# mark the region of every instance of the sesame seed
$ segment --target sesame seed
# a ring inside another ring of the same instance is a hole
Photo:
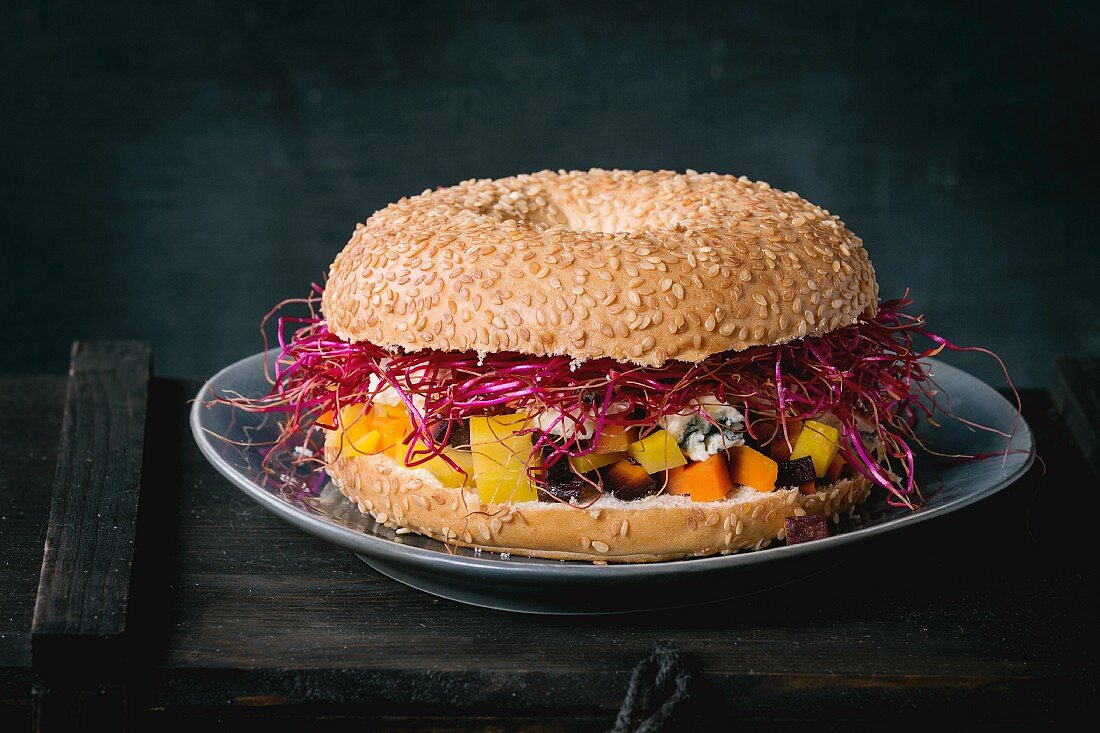
[[[398,201],[361,224],[332,268],[321,306],[331,331],[350,340],[368,340],[387,348],[512,349],[536,354],[571,353],[579,358],[611,357],[648,364],[686,348],[689,339],[643,350],[635,357],[631,334],[661,324],[673,335],[692,328],[715,336],[690,354],[693,360],[722,351],[797,337],[854,323],[875,297],[876,287],[863,243],[836,217],[789,192],[776,191],[765,183],[714,174],[593,170],[544,172],[495,180],[469,180]],[[591,344],[570,337],[577,325],[610,338],[597,324],[616,321],[610,308],[620,304],[630,309],[625,336],[613,326],[616,342]],[[489,312],[484,306],[507,308],[518,300],[525,311]],[[691,320],[668,327],[677,313],[693,313]],[[550,305],[554,294],[572,298],[568,303]],[[534,321],[541,327],[536,334],[524,329]]]

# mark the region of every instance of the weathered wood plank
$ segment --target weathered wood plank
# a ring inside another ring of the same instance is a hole
[[[30,632],[49,506],[66,385],[66,378],[61,374],[37,376],[0,376],[0,441],[4,454],[0,462],[0,547],[4,548],[0,561],[0,731],[29,730],[32,715],[31,692],[34,679],[31,667]]]
[[[532,721],[571,718],[561,729],[607,729],[633,667],[658,640],[669,639],[699,660],[702,684],[693,707],[700,716],[760,722],[781,714],[791,721],[822,721],[859,715],[889,718],[902,709],[931,718],[1043,716],[1095,691],[1096,667],[1079,638],[1096,605],[1073,590],[1083,585],[1092,539],[1085,533],[1067,534],[1057,502],[1034,501],[1039,492],[1061,489],[1087,470],[1044,394],[1024,391],[1024,409],[1048,465],[991,500],[857,553],[835,571],[768,593],[692,612],[577,619],[521,616],[467,607],[425,596],[379,576],[350,555],[283,524],[215,474],[187,438],[185,401],[198,385],[151,385],[143,484],[157,488],[144,496],[127,630],[141,642],[125,684],[130,721],[138,726],[188,730],[209,719],[254,724],[294,717],[305,725],[334,716],[397,728],[445,729],[455,715],[494,730],[530,729]],[[33,405],[22,400],[5,418],[24,420],[35,414]],[[18,526],[19,536],[34,534],[33,526]],[[903,573],[891,558],[906,558]]]
[[[1090,604],[1058,600],[1081,581],[1081,538],[1065,537],[1063,517],[1032,500],[1037,491],[1066,484],[1084,465],[1051,418],[1047,396],[1025,390],[1024,409],[1050,467],[1046,476],[1036,467],[1021,483],[974,507],[856,550],[834,571],[767,593],[691,611],[585,618],[523,616],[464,606],[428,596],[381,577],[351,555],[282,523],[222,479],[190,445],[183,450],[178,465],[158,476],[148,509],[179,518],[176,538],[158,535],[167,545],[146,593],[170,597],[173,621],[140,695],[150,707],[179,714],[205,706],[230,704],[290,709],[341,705],[379,715],[514,712],[564,706],[614,717],[632,668],[658,641],[671,640],[699,660],[703,678],[725,708],[743,717],[776,715],[839,717],[854,709],[891,710],[912,703],[935,711],[979,709],[990,716],[1029,696],[1049,706],[1087,685],[1087,660],[1075,632],[1092,613]]]
[[[148,382],[151,363],[151,346],[144,342],[109,342],[77,341],[73,347],[47,531],[32,625],[31,649],[34,667],[48,674],[58,669],[79,670],[86,663],[100,669],[114,660],[125,631],[142,462]]]

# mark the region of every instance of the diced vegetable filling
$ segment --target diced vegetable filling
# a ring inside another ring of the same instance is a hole
[[[560,353],[539,356],[511,351],[400,350],[364,341],[345,341],[317,311],[324,289],[316,284],[308,299],[309,317],[277,316],[280,350],[273,361],[272,389],[259,397],[221,396],[213,401],[251,412],[284,414],[277,446],[290,446],[312,427],[343,433],[328,445],[360,454],[379,452],[454,480],[441,465],[466,477],[490,474],[489,468],[465,470],[446,450],[471,451],[470,421],[522,412],[531,418],[517,434],[530,436],[530,455],[522,476],[509,466],[502,486],[514,485],[510,496],[535,494],[539,499],[560,499],[554,469],[569,469],[570,481],[604,494],[612,468],[621,462],[658,459],[654,479],[665,492],[669,483],[699,473],[687,469],[723,454],[731,477],[743,475],[737,459],[749,456],[756,469],[769,464],[736,449],[746,445],[777,463],[809,457],[815,476],[797,486],[807,493],[836,478],[857,473],[886,491],[889,505],[914,509],[923,502],[916,475],[915,423],[923,418],[935,425],[938,416],[953,417],[928,361],[945,350],[982,352],[995,359],[1012,387],[1002,361],[986,348],[960,346],[927,329],[923,316],[909,312],[909,297],[881,301],[867,309],[855,323],[790,342],[711,354],[695,363],[670,359],[658,365],[642,366],[605,358],[583,359]],[[641,454],[638,449],[657,428],[669,434],[686,462],[680,466],[666,447]],[[348,404],[372,412],[366,425],[341,416]],[[626,453],[625,457],[608,464],[585,456]],[[802,429],[809,420],[837,431]],[[501,496],[485,477],[486,495]]]
[[[384,454],[409,467],[427,470],[448,488],[472,487],[485,504],[531,501],[556,501],[585,505],[605,494],[627,502],[662,493],[683,496],[699,502],[721,501],[741,486],[760,492],[794,488],[808,494],[851,473],[840,451],[840,434],[829,415],[790,422],[786,430],[755,438],[746,434],[742,412],[709,396],[692,402],[689,409],[662,418],[650,426],[609,425],[597,432],[595,420],[558,415],[529,416],[520,411],[453,421],[436,437],[447,445],[426,446],[418,438],[414,445],[408,409],[402,404],[376,403],[366,412],[361,404],[343,407],[337,420],[330,414],[322,415],[321,424],[334,424],[340,448],[356,454]],[[569,443],[577,452],[563,460],[545,447],[552,441]]]

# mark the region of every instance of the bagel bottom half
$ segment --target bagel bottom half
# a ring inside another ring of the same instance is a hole
[[[340,454],[332,444],[326,447],[327,470],[343,494],[379,522],[391,528],[404,527],[448,543],[498,552],[553,559],[613,562],[650,562],[759,549],[785,537],[785,518],[817,513],[834,521],[868,498],[871,483],[864,477],[843,479],[805,496],[796,488],[763,493],[747,488],[735,490],[726,499],[715,502],[695,502],[684,496],[661,495],[628,502],[605,496],[584,508],[557,502],[526,502],[484,505],[474,490],[445,487],[427,470],[407,468],[385,455]]]

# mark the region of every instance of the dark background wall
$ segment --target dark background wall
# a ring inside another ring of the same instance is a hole
[[[0,312],[8,321],[0,347],[0,371],[61,370],[73,336],[152,338],[161,374],[202,376],[259,348],[257,320],[274,301],[304,293],[343,245],[356,222],[399,196],[468,178],[560,167],[690,168],[743,174],[791,189],[839,214],[868,243],[885,296],[910,288],[935,328],[961,342],[986,344],[1003,355],[1021,384],[1042,385],[1056,353],[1100,353],[1100,306],[1096,297],[1100,120],[1096,4],[803,3],[670,5],[545,2],[369,4],[203,2],[172,4],[3,2],[0,7]],[[995,365],[965,356],[954,361],[993,380]]]

